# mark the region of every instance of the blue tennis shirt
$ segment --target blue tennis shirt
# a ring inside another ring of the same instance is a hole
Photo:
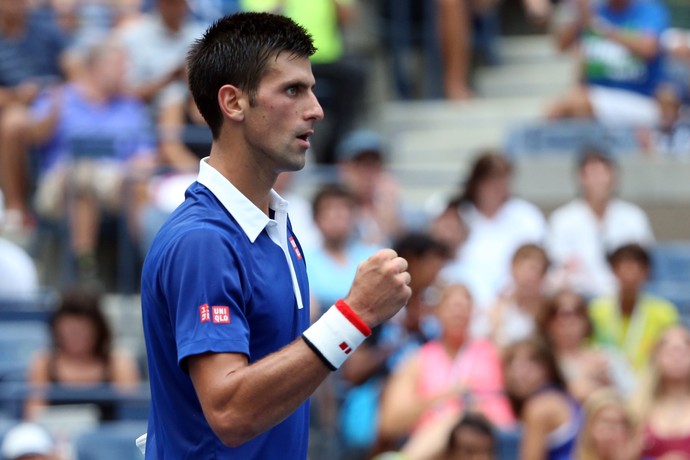
[[[185,357],[208,352],[246,354],[251,364],[294,341],[309,325],[308,281],[301,246],[292,231],[287,214],[287,203],[275,192],[271,192],[271,219],[256,207],[216,170],[202,160],[198,180],[187,189],[185,200],[159,231],[144,262],[142,280],[142,310],[152,399],[148,424],[146,459],[285,459],[304,460],[307,456],[309,415],[309,405],[306,401],[288,418],[268,431],[237,448],[227,448],[213,432],[203,415],[200,403],[186,369]]]

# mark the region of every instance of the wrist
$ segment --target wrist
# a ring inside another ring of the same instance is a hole
[[[302,334],[303,340],[324,362],[332,371],[338,369],[357,347],[371,334],[371,330],[368,326],[349,306],[344,300],[338,300],[326,313]]]

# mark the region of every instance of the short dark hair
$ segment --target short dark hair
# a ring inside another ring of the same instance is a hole
[[[437,255],[443,258],[450,258],[450,249],[443,243],[437,240],[427,233],[423,232],[411,232],[402,236],[393,244],[393,248],[399,256],[407,258],[411,257],[416,258],[431,254]]]
[[[642,246],[636,243],[629,243],[621,246],[612,251],[608,256],[608,261],[610,266],[613,267],[620,262],[624,260],[631,260],[636,262],[643,266],[647,269],[651,268],[651,259],[648,251]]]
[[[485,416],[480,413],[474,412],[466,412],[452,429],[448,442],[446,450],[447,454],[450,455],[458,448],[456,436],[457,432],[463,429],[470,429],[490,438],[493,452],[496,448],[496,437],[493,426],[489,420]]]
[[[580,151],[577,163],[578,171],[581,171],[588,164],[598,162],[606,164],[610,169],[615,169],[616,165],[612,155],[603,149],[595,146],[587,146]]]
[[[354,207],[356,202],[355,196],[353,194],[347,187],[337,183],[323,184],[315,194],[312,200],[312,214],[315,219],[318,215],[322,204],[324,200],[332,198],[342,199],[348,202],[350,206]]]
[[[311,36],[303,27],[286,17],[268,13],[247,12],[227,16],[218,20],[207,29],[204,35],[193,44],[187,55],[187,63],[189,87],[197,107],[209,126],[215,140],[219,137],[223,116],[217,101],[218,90],[224,85],[230,84],[248,93],[252,104],[260,82],[267,70],[267,64],[270,58],[282,52],[288,52],[292,56],[309,57],[316,51]]]

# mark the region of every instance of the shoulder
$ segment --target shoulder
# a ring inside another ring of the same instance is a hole
[[[660,316],[677,316],[677,309],[674,304],[667,300],[663,298],[652,295],[645,295],[643,299],[643,304],[648,311],[653,314]]]
[[[624,215],[627,217],[631,217],[640,219],[647,220],[646,213],[637,205],[631,202],[620,199],[613,199],[609,205],[612,212],[616,213],[618,215]]]
[[[575,199],[557,208],[551,213],[550,220],[553,222],[570,219],[582,215],[585,211],[585,207],[583,202],[579,199]]]
[[[516,197],[512,197],[505,203],[506,210],[512,214],[525,216],[526,217],[538,219],[543,219],[543,214],[539,208],[534,204],[522,198]]]
[[[569,409],[569,402],[566,396],[563,392],[557,390],[544,391],[533,396],[529,400],[525,405],[524,412],[525,421],[539,421],[549,424],[561,413]]]

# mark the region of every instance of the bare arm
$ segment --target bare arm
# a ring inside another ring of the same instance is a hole
[[[418,397],[416,389],[419,371],[419,361],[417,355],[401,367],[398,371],[391,375],[382,397],[379,413],[379,429],[382,436],[388,439],[392,439],[408,435],[421,416],[431,405],[431,401],[425,400]]]
[[[302,340],[298,339],[287,347],[249,366],[245,354],[204,354],[188,358],[189,372],[206,417],[217,436],[228,446],[240,445],[282,421],[307,399],[331,372],[323,362]]]
[[[631,34],[619,28],[610,27],[601,32],[603,36],[613,41],[618,43],[626,48],[632,53],[643,59],[648,60],[653,58],[659,53],[659,46],[658,41],[655,37],[648,35]]]
[[[309,397],[330,372],[325,364],[301,338],[286,347],[249,366],[247,356],[240,354],[205,354],[188,357],[189,372],[206,418],[217,436],[228,446],[237,446],[267,430],[284,419]],[[381,250],[359,266],[347,302],[358,316],[368,325],[374,326],[393,316],[406,302],[410,296],[409,275],[406,271],[408,263],[391,250]]]
[[[50,384],[50,380],[48,371],[49,361],[49,355],[45,352],[40,352],[35,356],[30,365],[28,373],[28,383],[31,388],[32,393],[26,399],[24,410],[24,417],[27,421],[36,419],[42,409],[46,405],[46,401],[39,394],[35,393],[39,387]]]
[[[539,400],[534,400],[525,409],[522,431],[522,440],[520,448],[520,460],[542,460],[546,459],[547,445],[547,438],[551,428],[548,422],[548,407]]]

